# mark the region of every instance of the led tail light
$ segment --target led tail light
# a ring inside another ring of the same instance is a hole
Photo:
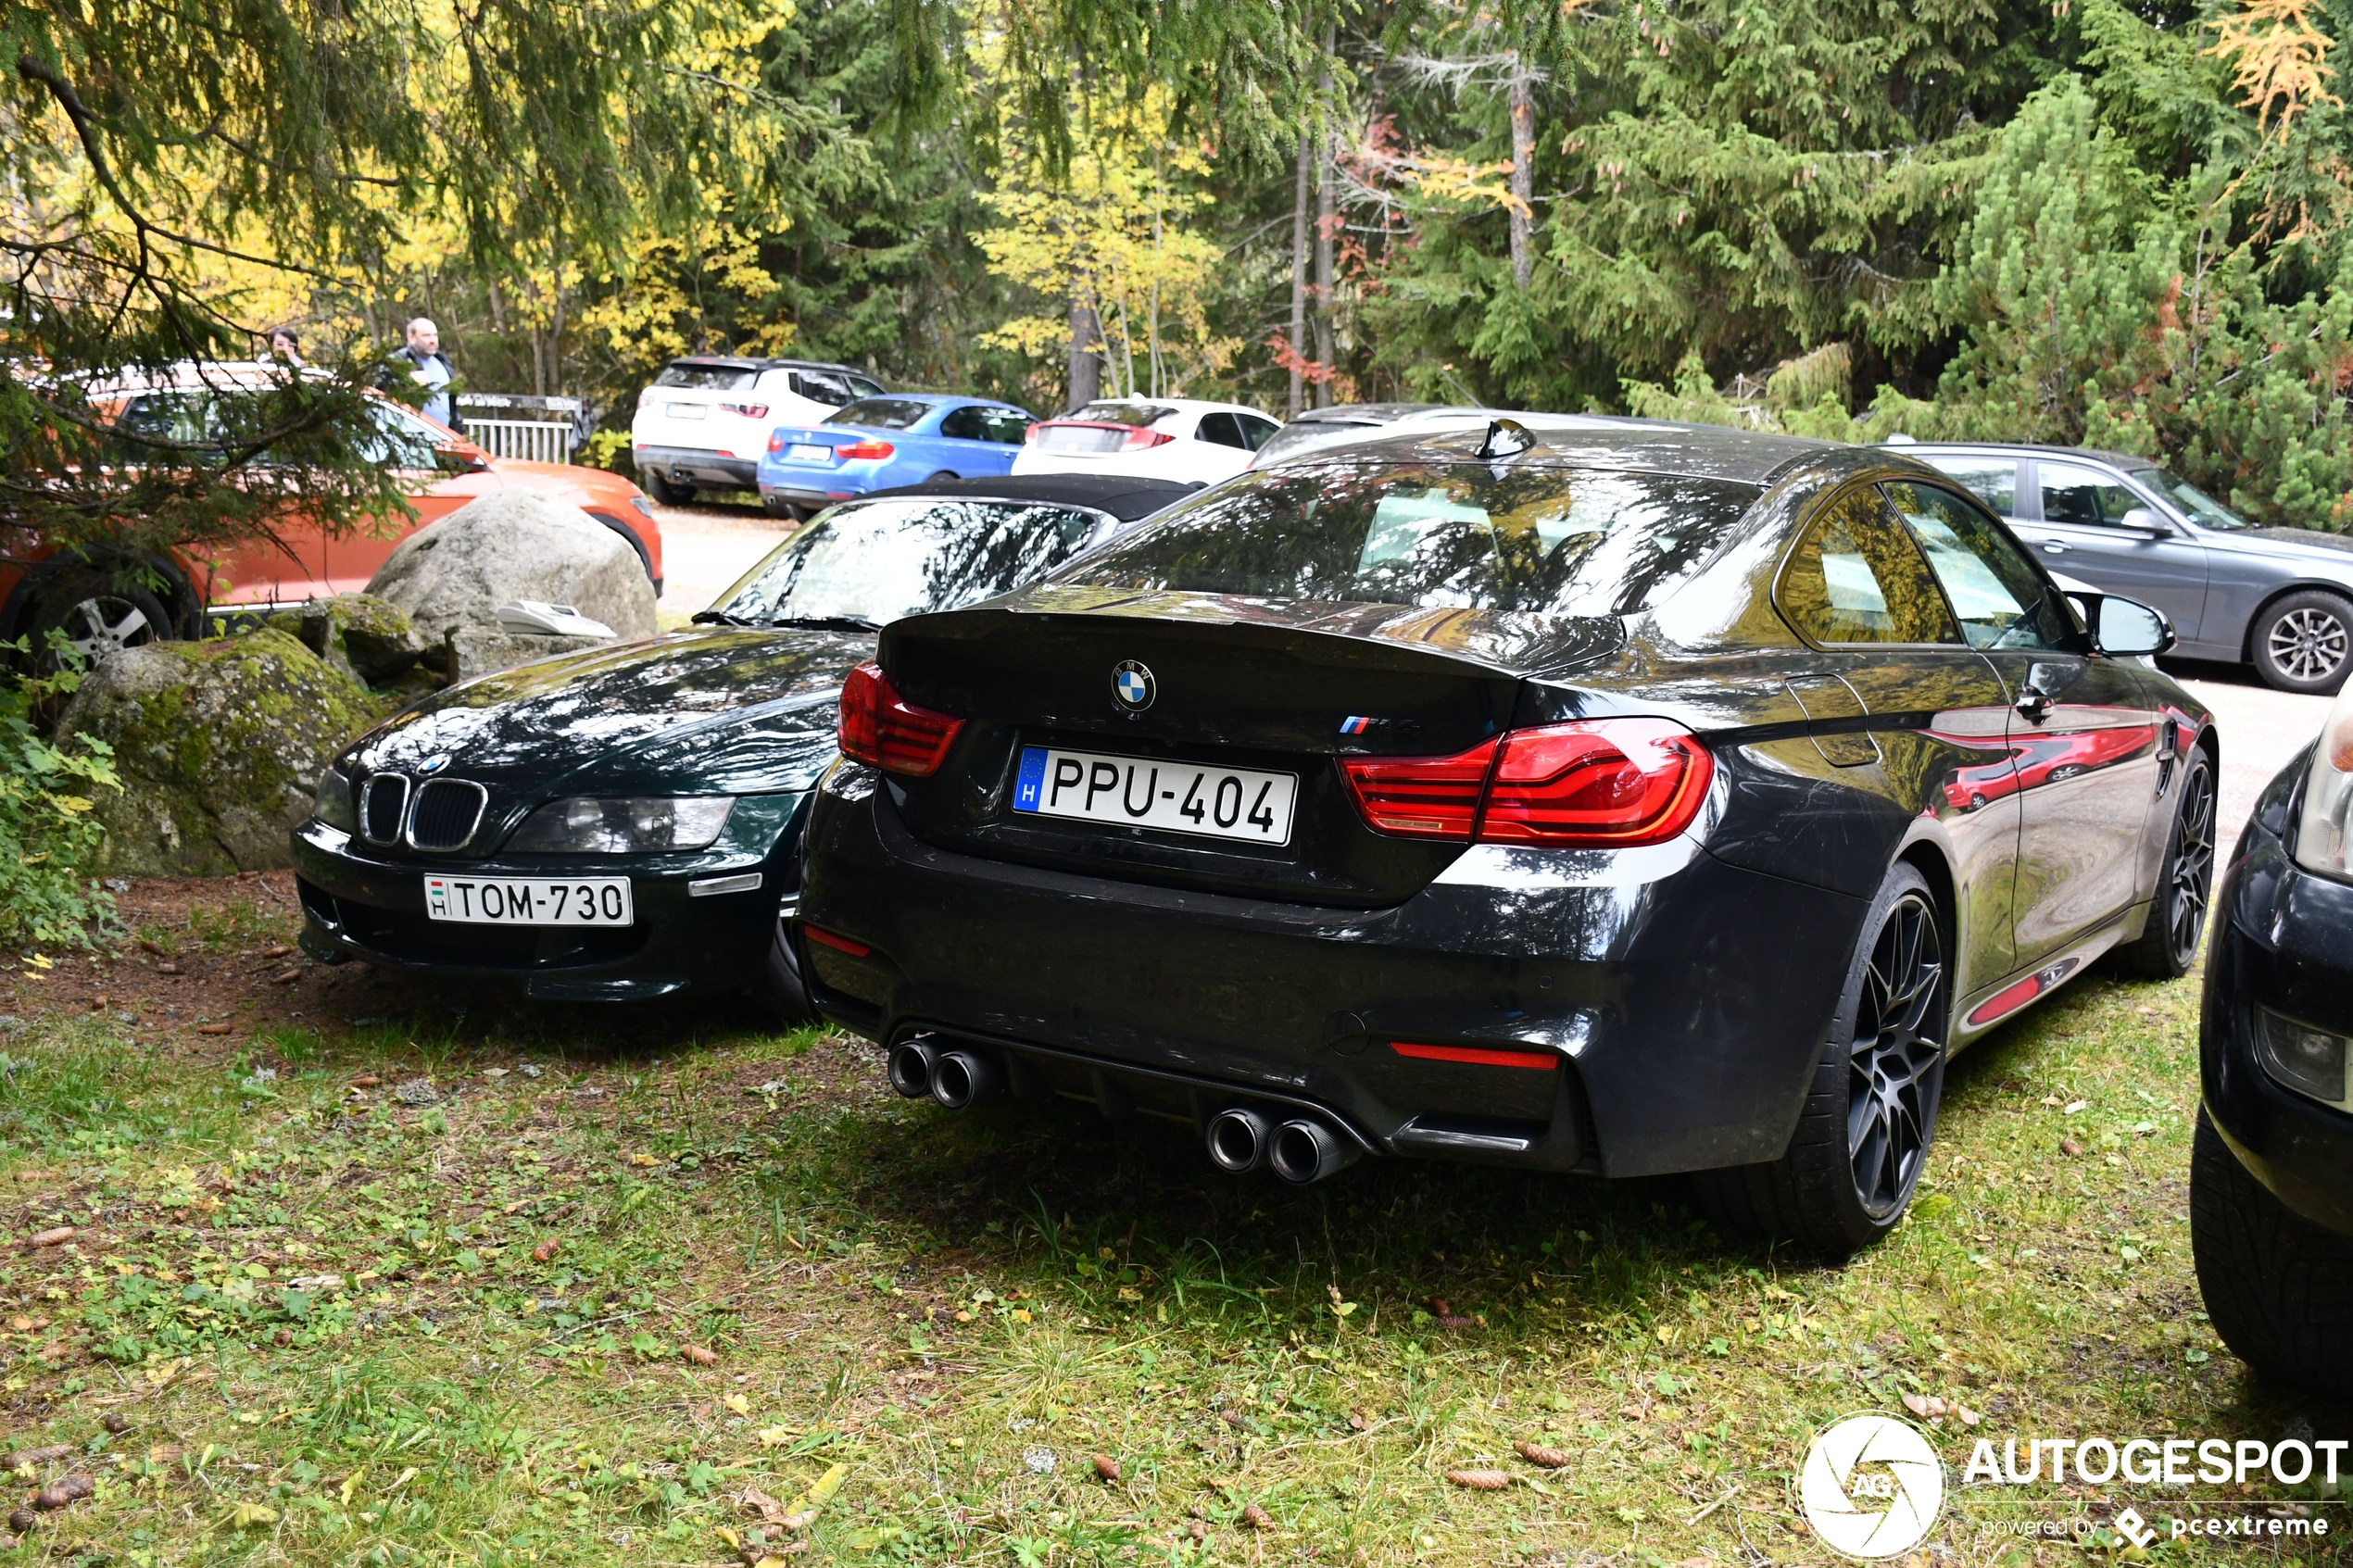
[[[890,457],[895,449],[891,443],[875,437],[866,437],[852,443],[836,447],[836,456],[842,459],[877,459]]]
[[[770,410],[767,405],[754,404],[723,403],[718,405],[721,411],[753,419],[765,418]]]
[[[1350,758],[1341,766],[1363,819],[1376,831],[1392,835],[1562,847],[1624,847],[1663,843],[1688,828],[1706,797],[1713,776],[1712,756],[1683,727],[1660,718],[1617,718],[1576,721],[1513,732],[1452,757],[1431,759]]]
[[[1152,447],[1171,442],[1175,438],[1167,433],[1139,427],[1130,428],[1122,445],[1122,450],[1131,450]]]
[[[887,771],[910,776],[928,776],[939,768],[962,727],[963,720],[910,705],[900,696],[877,665],[868,662],[850,671],[840,696],[838,743],[844,756]]]

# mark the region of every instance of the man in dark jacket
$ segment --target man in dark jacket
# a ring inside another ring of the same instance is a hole
[[[418,318],[408,323],[406,345],[392,356],[396,361],[406,360],[413,366],[413,377],[429,390],[421,410],[426,416],[462,434],[464,427],[448,389],[456,375],[449,360],[441,351],[436,324],[429,319]]]

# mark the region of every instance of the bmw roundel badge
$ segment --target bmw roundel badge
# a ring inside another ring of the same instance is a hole
[[[1137,660],[1126,660],[1115,666],[1113,675],[1113,688],[1114,698],[1123,709],[1139,713],[1151,706],[1156,695],[1156,683],[1150,669]]]
[[[429,775],[437,772],[448,765],[452,759],[448,754],[440,754],[424,760],[418,765],[417,771],[421,773]]]

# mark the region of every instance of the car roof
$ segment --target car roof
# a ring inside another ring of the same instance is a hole
[[[1260,409],[1238,403],[1140,395],[1099,396],[1079,407],[1110,404],[1158,407],[1176,412],[1196,412],[1225,411],[1252,414],[1261,418],[1273,418]],[[1067,419],[1075,415],[1076,408],[1061,417]]]
[[[1353,422],[1386,423],[1425,412],[1458,408],[1466,412],[1472,411],[1469,407],[1419,402],[1376,402],[1335,405],[1303,409],[1290,421],[1293,423]]]
[[[1589,422],[1525,426],[1536,445],[1511,461],[1521,465],[1629,469],[1764,484],[1796,461],[1857,452],[1850,444],[1718,426],[1592,417]],[[1368,459],[1473,461],[1482,432],[1456,428],[1448,431],[1373,438],[1256,472],[1294,472],[1325,462],[1350,462]],[[1906,449],[1886,448],[1892,456]]]
[[[934,405],[951,403],[967,403],[1022,411],[1017,406],[977,395],[903,391],[890,391],[858,399],[862,402],[890,400],[917,402]]]
[[[1906,442],[1878,444],[1891,450],[1911,454],[1931,452],[2004,455],[2025,457],[2049,455],[2098,460],[2127,470],[2152,470],[2161,466],[2151,458],[2109,450],[2033,443],[1958,442]]]
[[[842,363],[783,358],[753,358],[715,355],[689,355],[674,357],[666,362],[670,365],[686,365],[749,370],[802,369],[843,371],[871,380],[880,380],[880,376],[858,367]]]
[[[868,492],[859,499],[918,497],[935,495],[1084,507],[1106,513],[1125,523],[1151,515],[1202,487],[1199,484],[1114,475],[1074,474],[1042,474],[1038,475],[955,478]]]

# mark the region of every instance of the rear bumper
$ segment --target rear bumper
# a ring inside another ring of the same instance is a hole
[[[423,863],[384,856],[314,819],[291,837],[305,922],[302,947],[328,962],[354,957],[380,968],[413,973],[517,982],[525,995],[548,1000],[641,1000],[690,989],[734,989],[752,982],[774,937],[779,909],[794,897],[799,834],[787,828],[762,855],[722,845],[708,852],[667,856],[496,859],[432,867],[477,876],[624,875],[630,879],[635,919],[629,927],[512,927],[434,922],[425,912]],[[695,893],[691,884],[757,874],[758,886],[723,893]]]
[[[1725,866],[1691,841],[1620,853],[1474,849],[1404,904],[1369,911],[1205,894],[978,859],[915,840],[874,771],[839,763],[821,784],[811,821],[801,920],[851,947],[804,939],[803,967],[819,1007],[843,1026],[886,1043],[916,1032],[972,1036],[1036,1063],[1051,1088],[1101,1104],[1194,1118],[1261,1098],[1322,1106],[1376,1152],[1448,1156],[1629,1177],[1776,1159],[1790,1137],[1866,909],[1860,900]],[[1525,1054],[1524,1063],[1428,1057],[1429,1047]]]
[[[2221,912],[2208,956],[2201,1029],[2202,1091],[2208,1116],[2245,1167],[2288,1208],[2317,1226],[2353,1236],[2353,1117],[2281,1086],[2261,1068],[2253,1051],[2256,1009],[2261,1007],[2318,1028],[2353,1036],[2353,888],[2296,868],[2281,839],[2258,822],[2249,825],[2217,902]]]
[[[752,489],[757,483],[758,458],[725,457],[714,450],[657,445],[633,447],[633,459],[639,472],[656,471],[675,484]]]

